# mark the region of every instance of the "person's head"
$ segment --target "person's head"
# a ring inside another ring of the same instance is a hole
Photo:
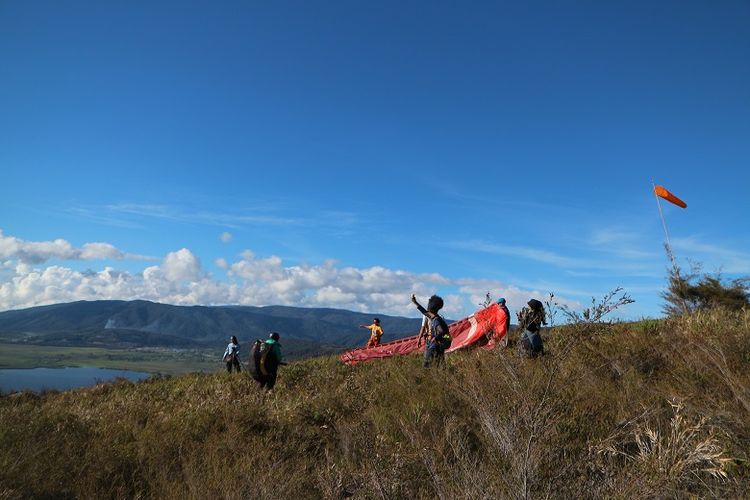
[[[506,303],[506,299],[504,298],[500,298],[497,300],[497,304],[501,305],[505,305]]]
[[[235,344],[236,346],[238,343],[238,341],[236,336],[231,336],[230,339],[231,343]]]
[[[435,314],[443,307],[444,303],[443,299],[436,295],[432,295],[428,301],[427,310]]]
[[[269,336],[270,339],[277,341],[281,338],[280,337],[279,333],[275,332],[271,332]]]
[[[373,322],[375,325],[379,325],[380,323],[380,322],[379,318],[375,318],[374,317]]]
[[[530,299],[527,303],[530,309],[534,311],[538,311],[543,310],[543,303],[536,299]]]

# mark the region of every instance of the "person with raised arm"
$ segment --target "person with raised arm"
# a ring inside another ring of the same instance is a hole
[[[445,351],[450,347],[451,339],[448,326],[444,319],[439,314],[439,310],[443,308],[444,303],[443,299],[437,295],[433,295],[428,301],[427,310],[419,304],[414,293],[410,298],[422,315],[428,318],[429,329],[429,333],[426,341],[423,367],[428,368],[432,365],[433,361],[436,367],[440,366],[443,361]]]

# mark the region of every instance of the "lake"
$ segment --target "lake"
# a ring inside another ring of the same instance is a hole
[[[117,378],[125,378],[131,380],[140,380],[150,377],[149,373],[138,372],[125,370],[109,369],[90,367],[65,367],[61,368],[6,369],[0,369],[0,391],[7,392],[28,389],[32,391],[39,392],[44,389],[64,390],[94,385],[99,382],[111,381]]]

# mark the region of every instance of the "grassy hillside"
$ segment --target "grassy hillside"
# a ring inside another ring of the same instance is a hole
[[[122,498],[145,497],[174,498],[354,498],[645,497],[749,497],[750,489],[750,314],[713,313],[675,319],[609,326],[591,325],[557,328],[547,334],[548,355],[538,360],[520,359],[509,350],[464,352],[450,356],[443,370],[422,370],[418,356],[379,361],[349,368],[330,358],[318,358],[283,367],[275,393],[263,395],[248,377],[218,373],[154,379],[134,384],[126,382],[62,393],[12,395],[0,398],[0,498],[49,497]]]

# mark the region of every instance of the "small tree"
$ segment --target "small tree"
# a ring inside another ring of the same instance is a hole
[[[487,291],[484,299],[483,302],[482,302],[478,304],[481,308],[485,308],[492,304],[493,303],[493,299],[490,291]]]
[[[739,310],[750,305],[750,278],[744,277],[725,282],[722,278],[720,273],[713,274],[701,273],[701,268],[699,264],[691,264],[690,272],[684,275],[678,265],[674,264],[668,274],[668,288],[661,295],[666,302],[662,309],[666,314],[671,316],[689,313],[699,310],[704,310],[716,308],[724,308],[732,310]]]

